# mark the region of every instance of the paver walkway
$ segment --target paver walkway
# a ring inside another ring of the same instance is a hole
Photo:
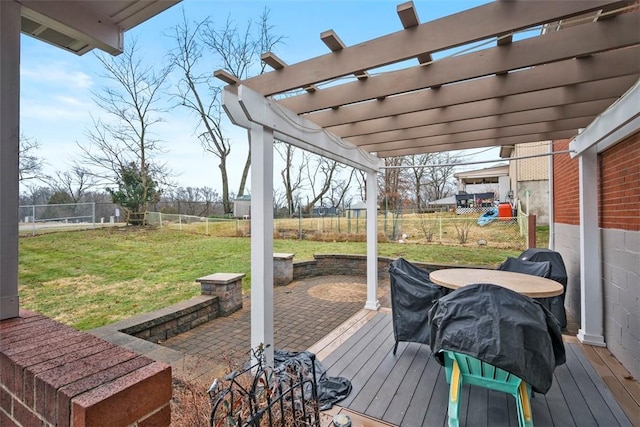
[[[293,351],[302,351],[307,349],[363,308],[366,300],[366,279],[362,277],[342,276],[326,276],[295,281],[287,286],[275,287],[274,292],[274,335],[276,348]],[[251,346],[250,340],[251,318],[250,297],[243,299],[243,309],[228,316],[216,319],[161,343],[164,346],[201,359],[203,363],[215,365],[214,374],[220,375],[238,367],[248,359]],[[390,308],[389,285],[388,281],[379,281],[378,296],[381,306]]]

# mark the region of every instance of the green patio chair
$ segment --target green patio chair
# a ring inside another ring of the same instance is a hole
[[[449,427],[459,427],[460,402],[461,388],[463,384],[469,384],[511,394],[515,399],[517,408],[519,427],[533,427],[530,399],[531,386],[520,378],[490,364],[464,354],[452,351],[443,350],[444,355],[446,379],[450,386],[448,412],[448,421]]]

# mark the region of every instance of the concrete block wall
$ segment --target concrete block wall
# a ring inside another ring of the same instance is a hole
[[[640,232],[610,229],[603,229],[602,233],[604,302],[605,310],[605,332],[607,347],[630,372],[636,378],[640,378]]]
[[[565,307],[579,325],[581,321],[581,299],[580,282],[581,278],[580,263],[580,233],[579,226],[560,223],[555,223],[555,250],[561,254],[567,271],[568,281],[565,297]]]
[[[0,425],[9,427],[54,426],[154,426],[161,427],[170,425],[171,414],[169,405],[172,395],[172,383],[170,366],[142,356],[89,334],[75,330],[45,317],[22,309],[19,317],[0,321]]]

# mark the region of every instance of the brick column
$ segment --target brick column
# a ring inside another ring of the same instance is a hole
[[[288,284],[293,281],[293,260],[294,254],[282,253],[273,253],[274,286],[283,286]]]
[[[217,296],[219,298],[220,316],[226,316],[242,308],[242,278],[246,275],[243,273],[216,273],[196,279],[196,282],[201,283],[201,294]]]

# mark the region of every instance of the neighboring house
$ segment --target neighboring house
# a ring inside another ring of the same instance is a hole
[[[457,190],[458,194],[465,193],[469,194],[478,193],[494,193],[496,200],[506,201],[509,189],[509,165],[505,163],[491,167],[482,169],[461,172],[453,174],[457,181]]]
[[[513,195],[523,203],[528,200],[529,206],[525,206],[529,213],[536,215],[537,224],[549,224],[549,156],[535,157],[509,161],[509,172],[510,188],[513,192]],[[539,155],[549,153],[550,147],[550,141],[517,144],[513,146],[501,146],[500,157],[508,159]]]
[[[567,309],[582,325],[578,337],[585,342],[597,345],[605,345],[635,378],[640,378],[640,112],[640,82],[633,90],[605,112],[572,141],[558,140],[553,142],[553,151],[573,150],[573,154],[558,154],[553,156],[553,220],[550,231],[550,243],[552,248],[561,253],[567,268],[569,279],[565,304]],[[594,247],[598,250],[587,250]]]
[[[363,200],[359,202],[355,203],[348,207],[346,210],[349,217],[354,218],[366,217],[366,204]]]
[[[494,206],[494,202],[501,201],[508,201],[507,197],[509,193],[509,166],[506,164],[499,164],[499,165],[487,168],[457,173],[453,175],[457,180],[456,213],[484,212]]]

